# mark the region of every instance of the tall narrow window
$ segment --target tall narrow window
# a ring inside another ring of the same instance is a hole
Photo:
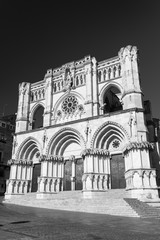
[[[32,129],[40,128],[43,127],[43,121],[44,107],[40,106],[36,109],[36,110],[33,117],[33,122]]]

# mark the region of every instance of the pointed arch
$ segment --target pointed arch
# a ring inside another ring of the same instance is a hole
[[[42,102],[38,102],[40,103],[37,103],[32,107],[30,115],[30,121],[32,124],[32,129],[34,129],[38,128],[43,127],[43,122],[44,108],[44,104]]]
[[[73,143],[77,144],[82,148],[80,149],[85,149],[85,141],[83,137],[80,132],[75,129],[71,128],[63,128],[54,135],[49,142],[46,151],[46,155],[59,155],[63,156],[65,150],[69,145]]]
[[[19,147],[16,154],[16,159],[21,159],[32,160],[37,157],[37,153],[41,154],[42,153],[42,149],[41,145],[38,140],[33,137],[29,137],[23,141]]]
[[[116,139],[122,143],[123,145],[130,141],[130,138],[126,130],[119,124],[115,122],[108,121],[100,126],[96,131],[93,136],[91,142],[91,148],[109,149],[109,145]]]

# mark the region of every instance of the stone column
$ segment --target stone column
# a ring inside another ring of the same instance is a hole
[[[126,169],[125,168],[126,189],[132,198],[147,199],[158,199],[158,190],[156,182],[156,174],[155,169],[152,169],[150,164],[149,151],[153,149],[154,145],[146,141],[147,142],[132,142],[127,145],[126,146],[124,150],[125,165]]]
[[[132,46],[128,45],[127,47],[123,48],[120,49],[119,54],[119,55],[121,66],[122,79],[123,87],[125,90],[122,97],[123,105],[123,109],[138,108],[143,108],[142,93],[140,85],[139,75],[138,62],[138,50],[136,46]]]
[[[18,108],[17,112],[16,127],[16,132],[26,131],[28,128],[29,117],[29,113],[30,95],[30,88],[31,84],[26,82],[23,82],[19,84],[19,93]]]
[[[46,74],[45,77],[45,106],[44,117],[44,121],[43,126],[46,127],[44,126],[49,126],[51,122],[51,116],[52,100],[52,71],[53,70],[49,69]]]
[[[92,197],[94,192],[103,192],[107,190],[107,186],[110,184],[106,182],[109,180],[108,174],[109,176],[109,169],[107,169],[106,159],[109,158],[109,153],[107,150],[99,149],[85,149],[81,154],[81,155],[84,160],[85,165],[86,163],[85,171],[82,178],[83,186],[83,194],[84,198]]]
[[[72,161],[72,169],[71,184],[71,189],[73,192],[76,188],[76,160],[74,155],[71,155],[69,158],[70,161]]]
[[[92,74],[92,64],[90,56],[89,59],[86,61],[84,69],[85,69],[86,86],[86,97],[85,102],[86,116],[89,117],[93,116],[93,95],[92,88],[93,90]]]

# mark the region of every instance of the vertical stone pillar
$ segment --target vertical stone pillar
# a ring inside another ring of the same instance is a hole
[[[147,142],[132,142],[127,145],[126,146],[124,150],[125,166],[126,170],[125,168],[126,189],[131,197],[135,198],[144,199],[154,199],[158,198],[158,189],[156,183],[156,178],[155,169],[152,169],[150,164],[149,151],[153,149],[153,145],[150,143],[146,141]]]
[[[43,124],[44,128],[46,126],[50,126],[51,120],[51,116],[52,100],[53,100],[52,97],[52,71],[53,70],[49,69],[46,74],[45,77],[45,105],[44,118],[44,122]]]
[[[28,130],[29,115],[30,97],[30,83],[22,82],[23,83],[19,84],[19,93],[18,108],[17,112],[16,127],[16,131],[14,132],[19,132]]]
[[[89,198],[93,196],[93,192],[102,192],[107,190],[107,186],[110,184],[106,181],[108,181],[109,169],[107,168],[108,166],[106,163],[107,160],[105,159],[109,158],[109,153],[107,150],[99,149],[85,149],[81,154],[81,155],[84,160],[85,165],[86,163],[85,171],[82,178],[83,184],[83,194],[84,198]]]
[[[92,76],[93,92],[93,116],[95,116],[99,115],[99,108],[98,93],[98,84],[97,69],[97,62],[95,58],[92,58]]]
[[[121,69],[123,84],[123,88],[125,89],[124,93],[122,97],[123,105],[123,109],[136,108],[143,108],[142,93],[140,85],[139,75],[138,64],[138,51],[137,47],[128,45],[130,46],[128,46],[120,49],[119,54],[120,61],[121,65]]]
[[[85,68],[84,66],[85,71],[86,87],[86,94],[85,105],[87,106],[85,106],[87,117],[89,117],[93,116],[93,95],[92,88],[93,90],[92,74],[92,64],[90,56],[86,63],[85,64]]]
[[[71,184],[71,189],[73,192],[76,188],[76,160],[74,155],[71,155],[69,158],[70,161],[72,161],[72,169]]]

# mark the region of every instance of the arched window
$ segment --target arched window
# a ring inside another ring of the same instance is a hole
[[[35,129],[43,127],[43,121],[44,107],[43,106],[39,106],[35,111],[33,117],[32,125],[32,129]]]
[[[112,78],[111,77],[111,68],[109,68],[108,71],[108,79]]]
[[[76,80],[76,86],[80,85],[79,84],[79,79],[77,75]]]
[[[103,72],[103,79],[105,82],[106,78],[106,68]]]
[[[119,65],[118,68],[118,75],[121,76],[121,65]]]
[[[123,109],[122,106],[122,105],[118,96],[120,95],[120,91],[117,87],[111,86],[105,93],[103,99],[103,110],[104,114],[106,113],[118,111]]]
[[[83,78],[81,74],[80,79],[80,83],[82,86],[83,82]]]
[[[99,71],[98,76],[99,82],[101,82],[101,71]]]
[[[116,70],[117,70],[116,66],[114,66],[113,71],[113,75],[114,79],[116,76]]]

